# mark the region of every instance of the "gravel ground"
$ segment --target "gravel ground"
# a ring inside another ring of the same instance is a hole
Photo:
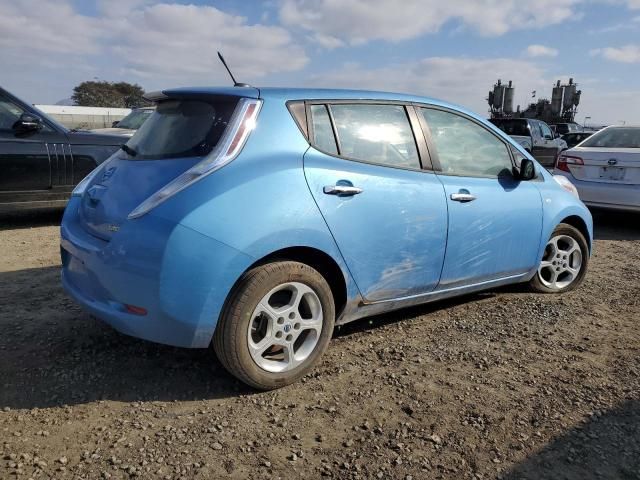
[[[271,393],[254,393],[224,372],[211,351],[175,349],[126,337],[84,314],[63,292],[59,280],[57,212],[0,220],[0,251],[0,478],[280,478],[521,479],[639,479],[640,471],[640,215],[596,214],[596,250],[584,286],[563,296],[531,294],[520,288],[504,289],[407,310],[354,323],[338,330],[323,363],[300,383]]]

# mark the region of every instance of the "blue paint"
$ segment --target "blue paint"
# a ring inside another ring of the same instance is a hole
[[[592,221],[587,208],[562,188],[540,166],[537,181],[446,176],[427,171],[392,168],[333,157],[309,146],[284,103],[300,99],[337,99],[390,100],[445,106],[479,118],[468,112],[432,99],[376,92],[332,90],[198,88],[171,91],[173,95],[240,95],[264,101],[254,130],[237,159],[174,195],[141,217],[129,221],[126,216],[145,199],[203,158],[197,157],[155,160],[133,160],[119,151],[97,173],[83,195],[70,199],[61,227],[64,287],[85,309],[122,332],[148,340],[185,347],[208,347],[228,293],[245,271],[265,257],[285,248],[302,247],[323,253],[335,263],[345,279],[347,301],[338,323],[419,303],[526,280],[534,274],[546,242],[555,226],[570,215],[584,220],[592,243]],[[360,194],[346,197],[322,193],[325,185],[352,185],[364,190]],[[470,203],[452,202],[449,195],[466,190],[478,198]],[[146,308],[147,316],[127,312],[126,304]],[[519,149],[511,139],[483,121],[486,126]]]

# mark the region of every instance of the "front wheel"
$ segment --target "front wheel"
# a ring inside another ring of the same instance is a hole
[[[545,248],[542,259],[535,275],[530,282],[530,287],[535,291],[543,293],[560,293],[572,290],[578,287],[582,282],[586,273],[589,259],[589,251],[587,242],[581,232],[573,226],[566,224],[559,224],[553,232]]]
[[[309,371],[318,361],[328,346],[334,328],[335,310],[331,289],[322,275],[306,264],[289,261],[282,261],[259,266],[244,274],[228,300],[215,332],[213,346],[220,361],[229,372],[248,385],[263,390],[278,388],[295,382]]]

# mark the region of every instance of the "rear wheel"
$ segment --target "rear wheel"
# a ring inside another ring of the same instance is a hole
[[[268,264],[254,268],[243,276],[229,298],[214,335],[214,348],[218,357],[227,370],[242,381],[258,389],[267,390],[281,387],[297,381],[315,365],[326,349],[333,333],[335,310],[330,288],[323,276],[310,266],[297,262],[283,261]]]
[[[589,259],[589,252],[587,243],[581,232],[573,226],[566,224],[560,224],[554,231],[546,246],[536,274],[530,281],[530,285],[533,290],[544,293],[560,293],[572,290],[578,287],[582,282],[586,273]]]

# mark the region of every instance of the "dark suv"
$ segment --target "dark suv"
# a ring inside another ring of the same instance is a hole
[[[69,130],[37,109],[0,88],[0,212],[43,207],[64,207],[74,186],[92,170],[115,152],[124,141],[122,136],[98,134],[84,131]]]

